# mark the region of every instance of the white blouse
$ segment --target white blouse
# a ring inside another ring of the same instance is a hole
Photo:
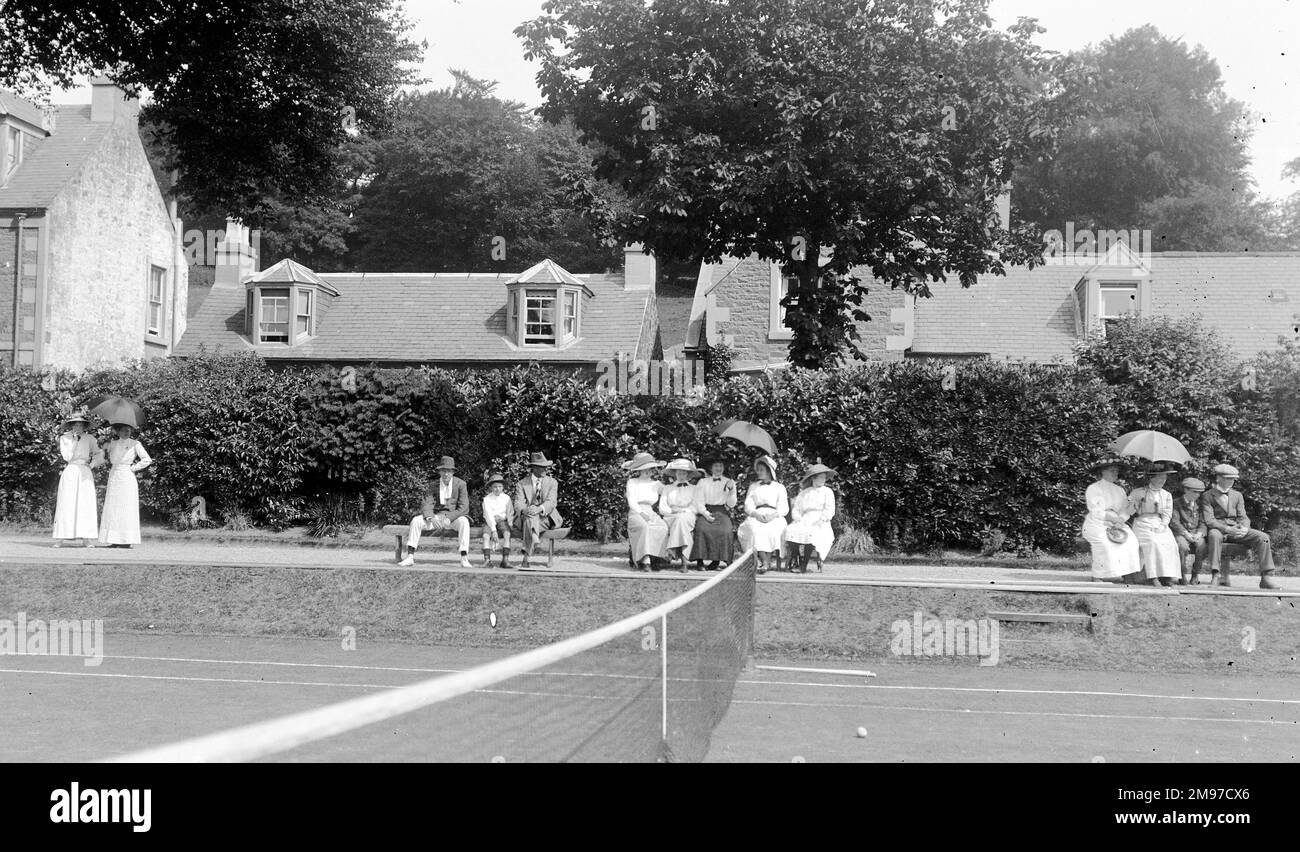
[[[728,508],[734,508],[737,502],[737,491],[735,481],[726,477],[721,477],[716,480],[711,477],[706,477],[696,483],[694,490],[697,513],[704,514],[707,506],[712,505],[726,506]]]
[[[658,507],[661,515],[673,514],[686,511],[694,512],[695,495],[694,488],[689,482],[681,483],[672,482],[663,485]]]
[[[113,467],[128,466],[133,473],[145,468],[152,464],[152,460],[145,450],[142,444],[132,438],[116,439],[110,442],[107,449],[107,455]]]
[[[1089,485],[1086,491],[1086,497],[1088,512],[1087,518],[1098,523],[1106,523],[1111,520],[1105,516],[1108,510],[1116,513],[1121,520],[1127,520],[1132,513],[1127,495],[1121,486],[1102,479]]]
[[[775,508],[777,518],[783,518],[789,514],[788,494],[785,486],[777,482],[755,483],[748,488],[745,504],[746,515],[753,515],[762,507]]]
[[[84,433],[78,437],[69,432],[61,434],[59,441],[60,453],[67,464],[90,465],[94,459],[102,458],[102,452],[92,437]]]
[[[1163,523],[1167,525],[1172,518],[1173,506],[1172,495],[1165,489],[1151,489],[1147,487],[1133,489],[1128,498],[1130,512],[1135,515],[1158,515]]]
[[[803,489],[797,495],[792,506],[792,517],[794,521],[804,521],[811,524],[822,523],[828,523],[835,516],[835,497],[833,492],[829,487],[824,486]]]
[[[626,490],[627,500],[630,512],[639,513],[648,508],[652,510],[658,504],[662,487],[661,482],[657,478],[643,479],[638,477],[629,479]]]

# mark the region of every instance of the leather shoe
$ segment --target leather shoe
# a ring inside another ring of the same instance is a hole
[[[1261,575],[1259,588],[1271,590],[1275,590],[1280,588],[1278,585],[1272,582],[1268,574]]]

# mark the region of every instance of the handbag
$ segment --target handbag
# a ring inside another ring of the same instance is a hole
[[[1107,537],[1112,543],[1121,544],[1127,540],[1128,535],[1128,531],[1123,525],[1113,525],[1108,527],[1106,533]]]

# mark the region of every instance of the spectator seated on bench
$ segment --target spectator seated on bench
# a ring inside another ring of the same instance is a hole
[[[468,557],[470,532],[468,515],[469,505],[468,491],[465,481],[454,476],[455,464],[453,457],[443,457],[438,465],[439,479],[431,483],[426,490],[422,511],[411,520],[408,531],[405,554],[397,562],[404,567],[412,566],[421,535],[426,532],[440,533],[449,530],[454,531],[458,538],[461,568],[471,567]]]
[[[390,524],[383,527],[383,533],[394,536],[395,542],[395,558],[399,564],[404,560],[409,532],[409,525]],[[561,528],[546,530],[540,535],[540,540],[546,542],[548,546],[548,556],[547,567],[550,568],[553,564],[556,541],[566,539],[570,532],[571,528]],[[434,531],[425,534],[440,538],[448,538],[459,537],[458,531],[452,528],[448,528],[438,531]]]

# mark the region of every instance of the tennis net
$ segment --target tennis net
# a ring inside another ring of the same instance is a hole
[[[120,757],[114,762],[219,762],[272,760],[487,762],[690,762],[704,759],[713,729],[727,711],[736,681],[752,646],[756,563],[750,550],[720,573],[661,605],[589,633],[474,668],[291,715]]]

